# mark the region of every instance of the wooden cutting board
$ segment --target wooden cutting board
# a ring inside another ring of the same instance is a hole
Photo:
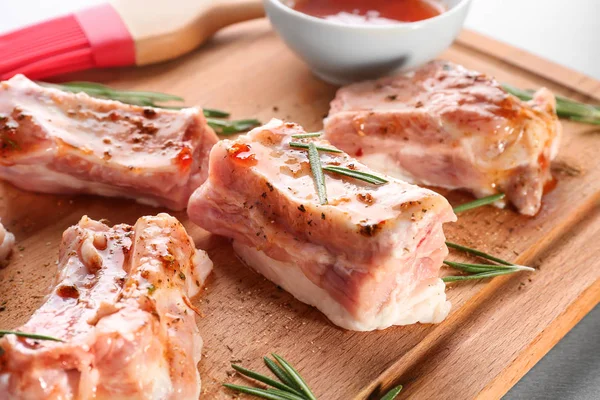
[[[234,255],[227,240],[209,234],[188,221],[185,213],[177,213],[200,248],[207,250],[216,267],[204,293],[196,302],[205,315],[197,321],[205,343],[201,365],[204,399],[227,399],[235,396],[220,386],[223,381],[243,383],[243,379],[233,374],[229,364],[234,361],[253,369],[264,370],[261,357],[275,351],[291,361],[302,373],[321,400],[376,399],[390,387],[401,383],[406,386],[400,398],[439,399],[499,398],[600,300],[600,249],[596,239],[600,234],[600,156],[600,131],[590,126],[564,121],[564,135],[559,156],[553,167],[559,186],[545,197],[542,212],[535,218],[522,217],[511,211],[487,207],[461,214],[458,222],[445,227],[449,240],[484,249],[512,261],[539,267],[537,272],[496,278],[490,281],[450,284],[447,295],[454,306],[448,319],[439,325],[415,325],[365,333],[345,331],[333,326],[318,311],[299,302],[241,264]],[[71,80],[95,80],[122,88],[153,90],[182,95],[190,105],[208,106],[232,111],[234,117],[281,118],[301,123],[309,130],[319,130],[336,88],[314,78],[304,64],[282,44],[265,21],[255,21],[227,29],[200,50],[176,61],[150,67],[96,71],[67,77]],[[42,302],[55,274],[57,254],[62,232],[84,214],[116,223],[133,223],[140,216],[161,211],[126,201],[87,196],[58,196],[31,194],[2,183],[0,190],[1,221],[16,235],[19,247],[9,266],[0,271],[0,328],[14,328],[25,322]],[[600,83],[516,49],[467,31],[443,57],[523,88],[548,87],[556,93],[587,101],[600,98]],[[467,196],[452,192],[449,196],[454,205],[469,200]],[[459,259],[461,254],[451,253],[451,259]]]

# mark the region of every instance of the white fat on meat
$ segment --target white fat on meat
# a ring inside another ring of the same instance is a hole
[[[198,293],[212,268],[212,263],[205,253],[195,248],[194,243],[178,220],[167,214],[140,218],[134,226],[122,224],[111,228],[100,222],[83,217],[78,224],[65,231],[60,249],[56,285],[45,302],[18,331],[55,337],[63,342],[22,338],[9,334],[0,339],[0,400],[72,399],[125,400],[163,400],[198,399],[202,390],[197,365],[201,358],[202,342],[195,320],[195,309],[189,299]]]
[[[415,323],[437,323],[445,318],[449,310],[439,270],[447,253],[442,225],[456,218],[447,200],[436,193],[387,176],[388,184],[375,185],[329,172],[325,173],[328,204],[320,205],[306,150],[290,147],[290,141],[315,141],[318,146],[331,147],[330,143],[318,138],[296,140],[291,136],[306,133],[299,125],[273,120],[267,124],[233,140],[224,140],[215,145],[210,155],[208,179],[191,197],[187,212],[191,220],[210,232],[232,238],[234,251],[250,266],[303,301],[318,308],[335,324],[347,329],[365,331]],[[320,152],[321,165],[343,167],[359,172],[382,175],[343,153]]]
[[[13,250],[15,242],[15,238],[13,234],[5,229],[5,228],[0,222],[0,267],[7,262]]]
[[[191,194],[206,178],[208,152],[218,139],[207,123],[201,110],[194,108],[170,110],[124,104],[116,101],[93,98],[84,93],[71,93],[40,86],[20,74],[0,84],[0,131],[4,132],[0,140],[0,178],[22,189],[36,192],[66,194],[84,193],[105,196],[131,198],[141,203],[181,210],[185,207]]]
[[[546,88],[534,93],[532,101],[525,102],[507,93],[497,81],[485,75],[449,62],[436,60],[408,73],[373,81],[355,83],[339,89],[324,124],[325,138],[370,167],[415,184],[467,190],[480,197],[502,192],[521,214],[534,215],[539,211],[544,190],[553,180],[550,170],[550,163],[557,155],[562,129],[556,114],[554,95]]]

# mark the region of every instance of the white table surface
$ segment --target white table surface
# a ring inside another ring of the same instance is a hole
[[[466,23],[466,27],[523,49],[593,77],[600,80],[600,0],[474,0]],[[600,307],[596,308],[579,324],[506,395],[505,399],[516,400],[550,400],[554,399],[593,400],[600,399]],[[5,0],[0,13],[0,34],[23,26],[102,2],[104,0]]]

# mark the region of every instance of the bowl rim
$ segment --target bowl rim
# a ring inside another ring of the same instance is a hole
[[[369,31],[374,30],[400,30],[408,28],[415,29],[427,24],[443,19],[449,18],[469,5],[472,0],[461,0],[453,7],[447,11],[440,14],[434,17],[423,20],[411,22],[399,22],[391,24],[373,25],[368,25],[350,24],[337,21],[327,20],[323,18],[315,17],[298,11],[284,4],[282,0],[264,0],[264,2],[268,2],[282,11],[301,19],[322,25],[348,29]]]

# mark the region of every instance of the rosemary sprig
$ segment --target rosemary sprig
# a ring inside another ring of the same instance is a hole
[[[556,96],[556,112],[559,117],[568,119],[579,122],[597,125],[600,125],[600,106],[596,106],[579,102],[560,96]],[[532,100],[534,91],[530,90],[523,90],[507,84],[503,84],[502,87],[509,93],[525,101]]]
[[[397,386],[392,389],[381,398],[381,400],[394,400],[399,394],[402,391],[403,387],[404,386],[401,385]]]
[[[260,121],[256,119],[250,119],[232,120],[230,121],[211,118],[207,118],[208,124],[214,129],[217,134],[222,135],[231,135],[242,132],[245,132],[253,128],[261,125]]]
[[[254,371],[249,370],[238,365],[232,364],[232,368],[244,376],[252,378],[271,387],[266,389],[261,388],[244,386],[226,383],[222,385],[232,390],[270,400],[317,400],[315,396],[302,377],[292,365],[279,355],[272,353],[274,360],[264,356],[264,361],[266,365],[277,377],[281,382],[275,380]],[[402,389],[402,384],[395,387],[382,397],[381,400],[394,400],[398,395]]]
[[[295,139],[299,139],[310,138],[318,137],[322,135],[322,132],[312,132],[314,133],[309,133],[293,135],[291,137]]]
[[[83,92],[93,97],[119,101],[128,104],[141,106],[162,107],[159,103],[174,102],[183,102],[184,98],[174,95],[155,92],[118,90],[102,84],[90,82],[68,82],[60,84],[54,84],[43,82],[37,82],[43,86],[58,89],[64,91],[75,93]]]
[[[467,280],[482,279],[523,271],[536,271],[533,268],[525,266],[514,264],[502,259],[493,256],[481,251],[450,242],[445,242],[448,247],[464,251],[470,254],[499,263],[501,265],[495,264],[479,264],[461,263],[444,260],[444,264],[456,269],[471,273],[471,275],[455,276],[448,276],[441,278],[445,282],[450,282]]]
[[[480,207],[485,205],[492,204],[504,198],[506,194],[502,193],[498,193],[500,194],[496,194],[489,196],[485,197],[454,207],[453,211],[457,214],[465,211]]]
[[[482,251],[471,248],[461,245],[452,242],[446,241],[446,245],[450,248],[457,249],[476,256],[492,261],[499,263],[504,265],[513,266],[513,264],[509,262],[496,257]]]
[[[284,359],[273,352],[272,355],[275,359],[287,373],[293,382],[299,387],[308,400],[317,400],[305,381],[299,373],[295,369],[295,368]]]
[[[491,271],[473,274],[472,275],[452,276],[446,276],[441,279],[445,282],[451,282],[469,280],[473,280],[490,278],[502,275],[510,274],[520,271],[516,269],[504,269],[506,270]]]
[[[178,96],[156,92],[118,90],[102,84],[90,82],[68,82],[60,84],[54,84],[43,82],[36,82],[42,86],[53,88],[64,91],[75,93],[83,92],[92,97],[119,101],[128,104],[146,107],[151,107],[167,109],[180,109],[184,106],[178,106],[166,105],[162,103],[175,102],[183,103],[184,99]],[[204,108],[203,113],[207,119],[207,123],[220,135],[229,135],[247,131],[261,124],[257,119],[245,119],[228,121],[214,118],[227,118],[230,114],[225,111],[208,108]]]
[[[319,201],[321,205],[325,205],[328,203],[326,190],[325,181],[323,170],[321,164],[319,153],[316,146],[313,141],[308,144],[308,155],[309,161],[317,190]]]
[[[21,337],[30,339],[41,340],[55,341],[59,342],[63,342],[63,340],[54,337],[43,335],[31,333],[22,332],[18,331],[2,330],[0,330],[0,338],[6,335],[12,334]]]
[[[267,357],[264,358],[265,363],[270,370],[282,381],[278,382],[266,376],[234,364],[231,365],[234,369],[243,375],[256,380],[272,387],[268,389],[249,387],[224,383],[224,386],[240,392],[253,395],[261,398],[273,400],[316,400],[316,398],[300,374],[283,358],[276,354],[272,354],[274,360]]]
[[[444,264],[463,271],[476,273],[502,270],[513,269],[521,271],[530,271],[532,272],[536,270],[530,267],[519,265],[508,265],[486,264],[479,264],[461,263],[449,261],[445,260]]]
[[[316,149],[320,151],[326,152],[337,153],[342,153],[342,151],[338,149],[330,147],[316,146]],[[289,142],[290,147],[302,149],[308,149],[309,145],[305,143],[295,142]]]
[[[224,118],[228,118],[230,115],[230,113],[225,111],[216,109],[208,108],[203,108],[203,113],[205,117]]]
[[[385,179],[375,175],[363,172],[350,169],[345,167],[333,166],[328,166],[321,168],[326,171],[343,175],[357,179],[363,181],[376,185],[381,185],[389,182]]]
[[[293,387],[299,390],[299,389],[296,385],[290,378],[284,370],[276,363],[268,357],[264,357],[263,359],[266,365],[282,382],[288,386]]]
[[[600,120],[595,119],[591,117],[577,116],[574,115],[569,117],[570,120],[577,122],[585,123],[593,125],[600,125]]]
[[[294,388],[284,383],[277,381],[265,376],[255,372],[247,369],[235,364],[231,364],[232,368],[238,372],[243,375],[261,382],[274,388],[293,393],[299,396],[302,396],[302,393],[298,391]],[[266,358],[270,361],[270,359]]]
[[[388,183],[385,179],[375,175],[338,166],[329,166],[323,167],[320,162],[319,151],[341,153],[343,152],[334,148],[318,146],[313,142],[306,143],[296,142],[289,142],[290,147],[304,149],[308,149],[310,165],[317,189],[319,200],[321,205],[327,204],[327,198],[325,182],[323,171],[344,175],[350,177],[376,185]],[[306,138],[317,137],[322,134],[320,132],[293,135],[292,138]]]

